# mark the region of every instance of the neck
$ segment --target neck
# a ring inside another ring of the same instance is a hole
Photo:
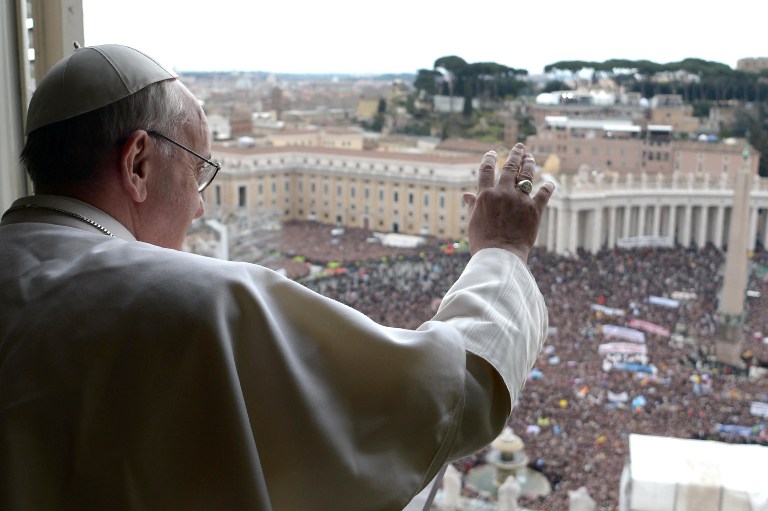
[[[59,196],[48,196],[38,195],[28,200],[19,200],[3,214],[3,219],[8,215],[18,212],[38,210],[49,212],[76,220],[85,224],[89,225],[104,234],[111,237],[116,237],[109,229],[100,223],[101,220],[97,221],[97,217],[104,217],[93,210],[94,215],[89,214],[88,209],[78,203]]]
[[[90,184],[57,187],[51,188],[41,188],[35,190],[35,195],[54,195],[78,200],[88,204],[100,210],[116,220],[126,228],[136,238],[136,234],[132,226],[131,216],[130,212],[126,212],[125,202],[122,195],[103,179]]]

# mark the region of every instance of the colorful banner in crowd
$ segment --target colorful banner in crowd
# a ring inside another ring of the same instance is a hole
[[[616,246],[620,248],[658,247],[664,247],[669,248],[674,246],[674,243],[671,237],[661,236],[637,236],[633,237],[626,237],[617,239]]]
[[[768,418],[768,403],[762,402],[751,402],[750,411],[751,415],[755,416],[759,416],[763,417]]]
[[[676,300],[683,301],[695,300],[697,297],[697,293],[679,291],[675,291],[671,293],[671,298]]]
[[[634,318],[629,321],[629,326],[646,332],[652,334],[668,337],[670,336],[670,330],[656,324],[643,320]]]
[[[609,390],[607,393],[607,398],[609,402],[616,403],[623,403],[629,401],[629,396],[627,392],[623,391],[619,393],[614,393]]]
[[[619,362],[612,364],[612,369],[652,374],[657,374],[657,368],[652,364],[628,363]]]
[[[607,343],[599,345],[598,352],[600,355],[615,354],[626,355],[624,354],[637,355],[647,355],[647,349],[646,344],[617,342]]]
[[[647,300],[648,303],[665,307],[670,308],[678,308],[680,304],[679,300],[669,298],[654,296],[649,296]]]
[[[605,306],[598,304],[591,304],[591,309],[595,311],[603,314],[609,316],[625,316],[625,312],[623,309],[613,308]]]
[[[736,425],[726,424],[715,424],[715,431],[719,433],[724,433],[733,434],[745,437],[750,437],[753,433],[753,428],[749,426]]]
[[[617,338],[639,343],[645,343],[645,333],[641,331],[630,328],[612,325],[602,325],[602,332],[605,338]]]

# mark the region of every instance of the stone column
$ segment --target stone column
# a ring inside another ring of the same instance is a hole
[[[768,210],[764,209],[764,218],[765,216],[764,230],[762,239],[763,247],[768,246]]]
[[[715,230],[714,235],[714,240],[713,242],[716,247],[722,249],[724,246],[723,234],[724,230],[724,206],[720,205],[717,209]]]
[[[743,330],[745,297],[748,280],[748,248],[754,236],[747,231],[754,226],[752,210],[749,203],[750,197],[750,185],[749,154],[747,145],[743,153],[743,165],[735,174],[733,205],[730,221],[729,237],[724,270],[722,288],[718,305],[718,318],[716,330],[716,356],[718,361],[735,366],[742,365],[741,356]]]
[[[698,247],[703,247],[706,242],[706,236],[708,221],[708,206],[704,205],[700,206],[701,213],[699,217],[700,221],[697,230],[697,236],[696,242]]]
[[[560,254],[564,254],[568,247],[567,243],[569,238],[568,227],[569,229],[569,216],[573,213],[567,210],[565,206],[561,206],[558,210],[557,232],[556,243],[556,253]]]
[[[681,239],[681,245],[685,247],[689,247],[691,243],[692,223],[692,207],[689,203],[685,207],[684,219],[683,224]]]
[[[549,222],[550,212],[550,208],[545,208],[542,214],[540,221],[540,225],[536,240],[534,246],[542,247],[547,248],[546,243],[548,236]]]
[[[631,205],[628,204],[624,206],[623,232],[621,237],[625,238],[630,237],[630,233],[631,219],[632,209]]]
[[[754,207],[750,207],[749,223],[748,240],[748,249],[750,252],[754,252],[756,245],[756,237],[758,214],[758,209]]]
[[[580,245],[585,248],[587,248],[584,242],[586,240],[579,240],[579,222],[579,210],[572,210],[570,213],[570,233],[568,246],[571,254],[575,254],[578,246]]]
[[[593,212],[594,216],[593,235],[591,247],[591,253],[597,253],[601,249],[604,236],[604,229],[603,208],[599,203]]]
[[[768,244],[768,238],[765,237],[768,236],[768,209],[763,208],[763,212],[764,218],[762,242],[764,247]],[[758,212],[759,214],[759,209]]]
[[[548,251],[556,252],[556,234],[558,231],[558,224],[559,210],[554,208],[547,208],[547,230],[546,232],[547,236],[546,247]]]
[[[673,203],[670,207],[668,222],[668,230],[667,234],[674,244],[675,239],[676,223],[677,205]]]
[[[608,239],[608,247],[613,249],[616,245],[616,206],[610,206],[609,211]]]
[[[645,221],[648,207],[644,204],[641,204],[638,209],[638,219],[637,236],[645,236]]]
[[[652,227],[652,236],[656,237],[660,236],[661,214],[661,206],[657,203],[654,207],[654,215]]]

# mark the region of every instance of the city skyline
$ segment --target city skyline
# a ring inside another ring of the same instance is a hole
[[[768,56],[768,44],[762,38],[761,16],[750,15],[756,5],[746,0],[729,1],[727,10],[696,8],[687,4],[654,0],[643,3],[641,9],[616,11],[615,3],[597,0],[575,4],[557,0],[525,9],[497,0],[474,1],[471,8],[450,6],[444,3],[396,0],[373,9],[347,0],[276,2],[247,2],[240,0],[221,0],[214,2],[199,0],[154,2],[135,0],[129,10],[115,0],[83,0],[85,45],[118,43],[136,47],[176,71],[261,71],[277,73],[367,74],[414,73],[446,55],[456,55],[470,62],[493,62],[539,74],[545,65],[564,60],[603,61],[610,59],[647,60],[663,64],[693,57],[722,63],[734,68],[739,58]]]

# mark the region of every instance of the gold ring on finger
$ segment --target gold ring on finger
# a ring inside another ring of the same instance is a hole
[[[533,185],[531,181],[527,179],[524,179],[519,182],[514,186],[519,189],[525,193],[528,194],[532,191]]]

